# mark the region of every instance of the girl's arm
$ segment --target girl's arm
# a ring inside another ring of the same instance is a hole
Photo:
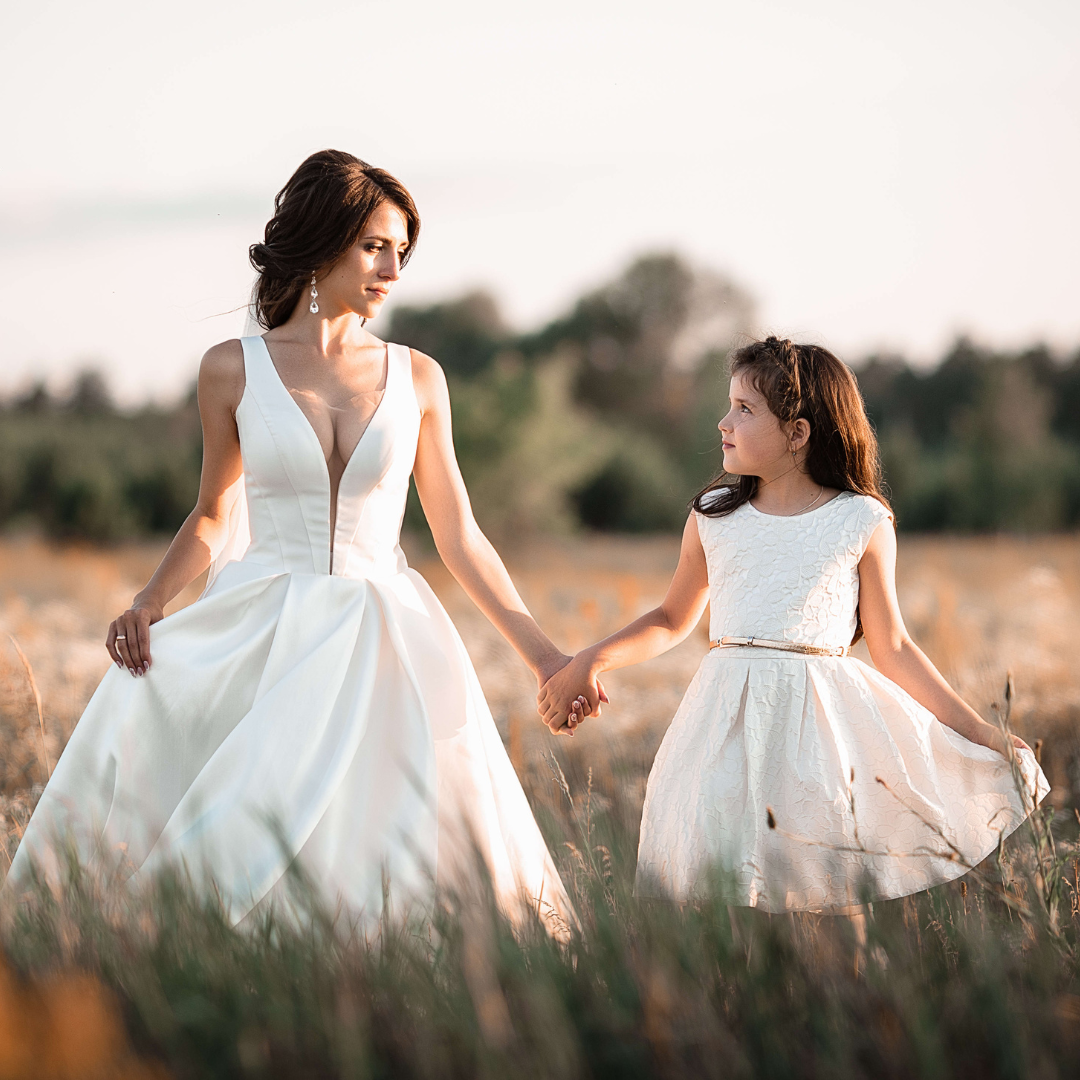
[[[988,746],[1008,757],[1008,739],[999,728],[983,720],[951,687],[909,636],[899,609],[895,587],[896,536],[891,523],[883,522],[874,532],[859,564],[860,589],[859,606],[863,629],[871,657],[877,670],[902,688],[943,723],[973,742]],[[1026,748],[1026,743],[1012,735],[1013,746]]]
[[[203,456],[199,495],[195,507],[184,522],[147,586],[136,595],[130,608],[110,624],[105,648],[119,667],[127,667],[132,675],[144,675],[151,665],[149,626],[163,618],[163,607],[205,570],[227,537],[229,507],[225,495],[240,475],[242,467],[239,437],[234,415],[245,388],[242,346],[236,340],[214,346],[203,356],[198,379],[198,397],[203,436]]]
[[[708,581],[706,559],[700,540],[695,515],[691,514],[684,529],[679,562],[666,595],[660,606],[648,612],[607,638],[580,652],[542,687],[537,699],[538,712],[553,732],[575,724],[574,700],[580,695],[586,698],[589,706],[586,715],[598,715],[599,690],[597,678],[602,672],[635,664],[659,655],[683,641],[698,623],[708,600]]]
[[[422,415],[416,459],[413,474],[420,499],[440,557],[464,590],[534,672],[540,686],[569,660],[541,630],[522,601],[496,551],[477,525],[458,465],[452,439],[450,401],[445,377],[439,365],[429,357],[412,349],[414,383]]]

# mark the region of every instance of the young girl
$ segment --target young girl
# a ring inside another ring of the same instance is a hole
[[[1049,788],[1027,744],[986,722],[955,693],[906,632],[893,586],[896,546],[893,516],[883,493],[876,442],[852,373],[827,350],[771,337],[735,352],[731,366],[730,409],[721,422],[724,474],[696,497],[683,536],[680,562],[662,605],[574,658],[538,694],[539,711],[552,730],[572,730],[600,707],[600,673],[654,657],[685,639],[710,603],[710,646],[658,751],[648,782],[639,845],[638,890],[688,898],[714,867],[730,873],[737,903],[770,911],[854,909],[868,874],[877,898],[900,897],[958,877],[993,851],[1001,834],[1013,832]],[[875,669],[849,656],[850,646],[864,634]],[[1009,759],[1013,749],[1024,796],[1020,796]]]

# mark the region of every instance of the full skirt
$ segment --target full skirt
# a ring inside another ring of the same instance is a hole
[[[733,903],[771,911],[840,909],[857,904],[866,894],[879,899],[904,896],[956,878],[990,854],[1048,793],[1049,785],[1030,751],[1018,751],[1015,770],[998,752],[971,742],[941,723],[898,686],[858,659],[753,656],[742,650],[706,655],[659,749],[648,781],[639,846],[638,891],[688,898],[711,882],[727,888]]]
[[[74,842],[80,862],[116,866],[137,886],[168,865],[182,865],[195,880],[219,891],[233,923],[286,895],[287,871],[294,860],[327,900],[364,920],[379,920],[388,900],[400,913],[430,900],[434,888],[465,889],[482,861],[501,907],[514,918],[537,911],[555,927],[573,918],[565,892],[503,745],[461,639],[425,580],[411,569],[379,581],[319,575],[276,574],[249,562],[233,562],[198,602],[151,627],[152,668],[141,679],[111,668],[88,704],[34,813],[8,876],[6,891],[18,891],[36,864],[49,880],[62,876],[62,846]]]

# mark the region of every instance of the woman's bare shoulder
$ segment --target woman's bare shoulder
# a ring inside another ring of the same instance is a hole
[[[224,403],[235,409],[243,395],[246,382],[243,348],[239,339],[232,339],[212,346],[202,357],[199,374],[199,391],[201,401],[213,400]]]
[[[414,348],[409,348],[414,379],[428,383],[445,383],[445,375],[441,366],[430,356]]]
[[[436,406],[449,398],[445,374],[441,366],[432,357],[410,347],[413,383],[422,412],[432,406]]]

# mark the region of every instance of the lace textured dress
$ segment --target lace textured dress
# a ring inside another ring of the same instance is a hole
[[[722,647],[705,656],[658,751],[648,782],[639,845],[638,890],[687,898],[713,873],[725,874],[733,902],[772,911],[828,909],[857,903],[867,873],[876,898],[901,897],[958,877],[995,850],[1001,833],[1011,834],[1049,787],[1031,752],[1018,751],[1018,777],[1029,794],[1020,797],[1011,767],[998,752],[971,742],[943,724],[898,686],[856,658],[805,655],[753,647]],[[710,583],[710,638],[755,637],[827,647],[847,646],[855,630],[859,590],[858,564],[874,530],[890,516],[878,500],[846,491],[816,510],[790,517],[768,516],[747,503],[725,518],[696,515]],[[963,855],[955,860],[950,843]]]
[[[381,915],[385,891],[399,908],[429,894],[432,881],[459,886],[483,857],[503,909],[570,916],[562,884],[504,749],[465,648],[425,579],[408,567],[398,540],[421,422],[407,347],[388,345],[385,393],[340,479],[331,563],[330,479],[318,436],[280,379],[261,336],[242,339],[247,384],[236,414],[245,473],[237,486],[232,542],[211,568],[211,583],[198,601],[151,627],[153,666],[141,679],[112,667],[88,704],[35,811],[9,873],[7,889],[18,889],[35,861],[48,876],[59,873],[57,843],[75,841],[82,862],[118,859],[137,883],[167,863],[182,862],[199,881],[214,880],[234,922],[285,893],[285,871],[294,858],[331,901],[367,918]]]

